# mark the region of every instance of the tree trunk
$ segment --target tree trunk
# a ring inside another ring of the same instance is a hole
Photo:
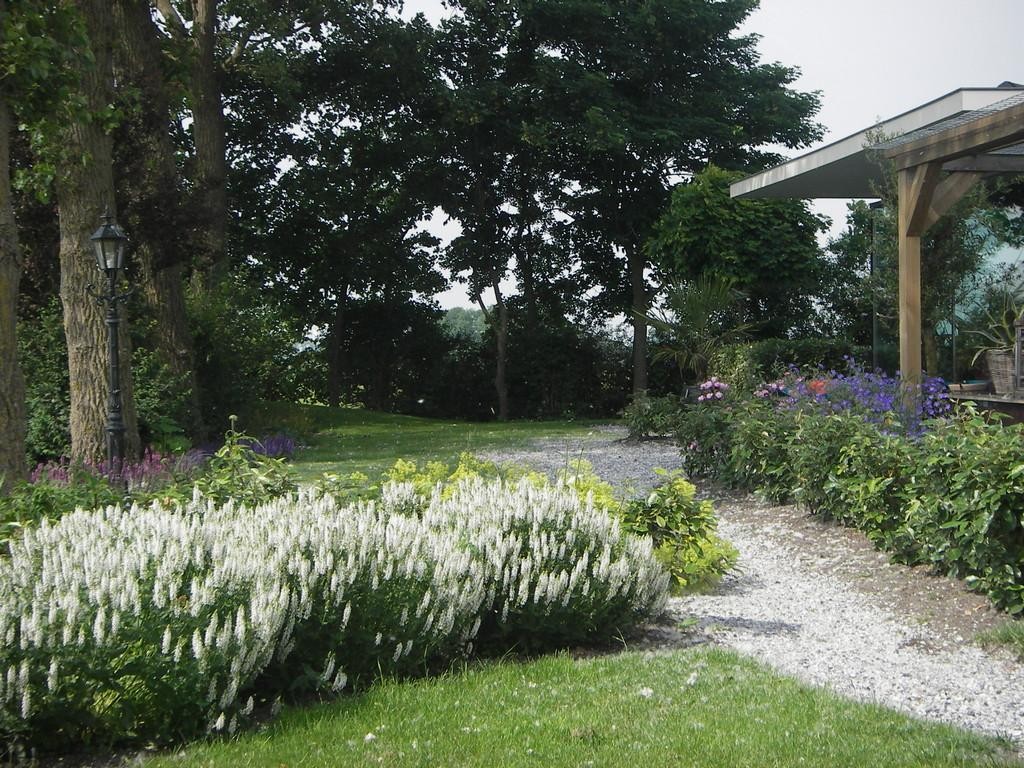
[[[499,421],[507,421],[509,417],[509,402],[507,378],[508,315],[507,306],[503,299],[497,281],[493,287],[496,301],[497,315],[497,323],[495,328],[496,340],[496,365],[494,382],[498,400],[498,412],[497,417]]]
[[[104,210],[115,211],[112,168],[112,140],[104,129],[103,119],[80,119],[69,124],[64,133],[65,149],[70,160],[58,173],[57,191],[60,231],[61,295],[69,358],[72,458],[79,460],[96,460],[105,456],[108,383],[107,329],[104,309],[87,293],[87,286],[104,282],[95,262],[90,237],[100,223]],[[83,15],[94,58],[94,63],[80,62],[81,87],[87,109],[95,115],[101,114],[113,101],[109,5],[101,0],[80,0],[77,4]],[[119,335],[121,357],[120,386],[125,427],[125,456],[132,459],[140,453],[130,365],[131,349],[122,306],[122,322]]]
[[[347,285],[340,293],[337,299],[328,339],[328,376],[327,389],[328,405],[336,407],[341,403],[342,380],[345,366],[345,349],[343,336],[347,303]]]
[[[118,130],[119,164],[119,198],[125,202],[122,219],[139,245],[135,252],[143,294],[156,323],[155,333],[150,334],[154,351],[179,385],[188,389],[187,409],[182,426],[194,440],[204,436],[194,358],[193,340],[188,324],[184,292],[185,264],[189,251],[187,240],[190,224],[175,157],[175,147],[171,139],[171,114],[163,72],[158,34],[147,4],[131,0],[119,0],[115,9],[121,43],[115,65],[119,80],[132,86],[130,93],[138,92],[138,99],[125,106],[126,120]]]
[[[633,359],[633,396],[637,397],[644,394],[648,386],[647,351],[648,343],[646,315],[649,307],[649,297],[647,284],[644,275],[646,261],[639,247],[630,246],[628,253],[628,266],[632,291]]]
[[[194,180],[201,207],[201,224],[198,247],[199,254],[198,267],[208,280],[216,280],[226,268],[227,191],[226,131],[222,100],[220,70],[216,57],[217,0],[192,0],[194,21],[192,31],[195,50],[192,72],[191,99],[196,167]]]
[[[10,179],[10,140],[12,128],[12,118],[3,92],[0,88],[0,482],[0,493],[5,492],[11,480],[24,478],[26,471],[26,422],[24,382],[17,353],[16,331],[18,296],[21,269],[20,250],[11,194]],[[0,0],[0,12],[4,11],[5,2]]]
[[[496,299],[497,316],[486,308],[481,293],[476,293],[475,298],[487,323],[494,330],[496,341],[496,360],[494,384],[498,400],[498,407],[497,418],[502,421],[508,420],[509,411],[507,385],[507,347],[508,313],[497,283],[493,287]]]

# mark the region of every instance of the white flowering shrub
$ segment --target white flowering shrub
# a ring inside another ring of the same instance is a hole
[[[653,556],[650,541],[621,531],[618,522],[568,490],[479,480],[460,483],[455,492],[426,499],[400,487],[385,489],[380,503],[341,507],[334,500],[307,495],[276,500],[255,509],[216,506],[198,497],[185,506],[79,511],[25,532],[0,568],[0,738],[51,747],[87,741],[172,741],[209,731],[232,730],[252,711],[253,702],[306,690],[339,690],[381,674],[407,674],[472,650],[474,642],[535,646],[590,638],[624,628],[662,611],[668,578]]]

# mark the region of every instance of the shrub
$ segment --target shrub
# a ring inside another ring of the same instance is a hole
[[[614,488],[595,474],[589,462],[579,459],[572,461],[557,473],[556,486],[572,490],[577,496],[622,519],[624,526],[633,533],[651,538],[658,557],[672,575],[674,588],[692,590],[711,585],[736,564],[736,549],[715,534],[716,522],[711,501],[696,501],[696,487],[678,472],[655,471],[665,480],[645,498],[626,500],[617,494]],[[455,469],[440,462],[430,462],[420,471],[412,461],[400,460],[384,477],[393,486],[397,481],[408,488],[407,499],[424,499],[433,491],[446,499],[457,491],[461,482],[496,478],[525,482],[536,488],[548,488],[552,484],[545,475],[513,465],[500,466],[464,453]],[[415,510],[416,502],[401,502]]]
[[[629,437],[633,439],[642,440],[665,435],[671,435],[677,430],[677,423],[683,404],[679,397],[672,395],[653,397],[643,395],[635,398],[623,411],[622,415],[628,429]]]
[[[461,482],[452,497],[424,500],[396,485],[386,488],[380,504],[338,505],[331,497],[290,496],[247,511],[231,503],[219,507],[198,495],[180,508],[160,505],[76,512],[27,530],[0,567],[0,734],[8,744],[20,740],[53,748],[88,740],[165,742],[207,731],[232,730],[251,713],[255,702],[306,691],[337,691],[380,674],[410,674],[431,663],[472,651],[472,644],[540,646],[603,637],[661,612],[668,578],[654,557],[650,540],[625,533],[618,522],[567,490],[480,480]],[[393,499],[421,505],[411,517]]]
[[[738,422],[735,403],[728,402],[724,404],[714,403],[700,403],[686,407],[679,415],[676,422],[676,440],[681,447],[683,467],[688,474],[716,478],[725,482],[730,482],[730,454],[733,441],[733,431]]]
[[[643,499],[634,500],[623,507],[622,516],[628,530],[652,538],[657,556],[670,572],[675,590],[694,589],[710,586],[735,565],[738,554],[734,547],[715,534],[717,523],[710,500],[696,500],[696,487],[678,472],[657,471],[666,480]]]
[[[841,339],[814,338],[800,339],[783,339],[773,338],[748,343],[728,345],[712,357],[710,372],[735,385],[751,389],[758,383],[779,375],[791,368],[833,370],[844,369],[848,359],[862,360],[866,358],[866,350]]]
[[[907,484],[904,510],[905,526],[912,534],[914,558],[967,581],[976,589],[985,593],[998,605],[1014,613],[1024,612],[1024,531],[1020,512],[1024,507],[1024,464],[1021,460],[1021,446],[1024,439],[1024,427],[1017,425],[1007,427],[998,422],[990,422],[968,408],[958,418],[936,426],[923,437],[920,448],[920,460]]]
[[[728,455],[729,479],[735,485],[755,489],[766,498],[775,501],[782,501],[788,498],[796,484],[796,479],[789,461],[787,447],[792,441],[797,428],[797,418],[794,412],[778,410],[768,403],[752,401],[736,411],[736,421],[731,430],[731,444]]]
[[[37,465],[28,480],[13,484],[5,495],[0,495],[0,547],[26,525],[46,519],[53,520],[77,508],[93,509],[126,501],[144,503],[157,499],[165,503],[184,502],[191,498],[196,487],[206,497],[222,504],[232,499],[237,503],[253,506],[296,491],[298,482],[283,458],[295,449],[293,439],[278,435],[260,441],[232,429],[226,433],[224,444],[211,455],[195,449],[175,457],[148,450],[138,462],[127,462],[119,474],[112,473],[106,463],[73,463],[65,457]],[[348,496],[360,495],[364,485],[355,477],[347,478],[325,477],[319,487],[338,491],[344,486],[352,492]]]

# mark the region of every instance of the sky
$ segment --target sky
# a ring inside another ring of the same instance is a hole
[[[759,49],[763,61],[777,61],[800,70],[801,75],[794,87],[803,91],[821,91],[821,109],[817,118],[825,130],[824,137],[810,149],[847,137],[882,120],[899,114],[962,87],[993,87],[1006,80],[1024,84],[1024,0],[761,0],[760,6],[738,31],[760,35]],[[405,13],[422,12],[434,23],[445,14],[440,0],[405,0]],[[833,235],[842,228],[846,203],[842,201],[815,202],[814,209],[833,218]],[[443,306],[470,305],[461,288],[438,296]]]

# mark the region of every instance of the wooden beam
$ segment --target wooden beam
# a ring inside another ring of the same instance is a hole
[[[921,333],[920,232],[915,232],[915,218],[923,219],[928,209],[934,182],[929,189],[927,176],[932,175],[924,166],[912,169],[901,170],[898,175],[899,316],[900,366],[902,381],[906,388],[906,396],[913,397],[921,381],[921,354],[922,338]],[[934,177],[938,176],[938,165],[935,165]]]
[[[1024,173],[1024,155],[981,154],[983,155],[970,155],[943,163],[943,171],[968,171],[986,173]]]
[[[923,225],[922,234],[933,225],[958,202],[963,198],[965,194],[983,178],[985,174],[972,172],[955,172],[946,177],[934,188]]]
[[[974,120],[939,131],[885,151],[885,156],[891,160],[898,171],[936,160],[950,160],[969,155],[978,154],[1024,141],[1024,103],[984,115]]]
[[[930,163],[899,171],[898,191],[900,216],[899,221],[900,233],[912,236],[920,236],[924,232],[933,193],[940,180],[942,166],[938,163]]]

